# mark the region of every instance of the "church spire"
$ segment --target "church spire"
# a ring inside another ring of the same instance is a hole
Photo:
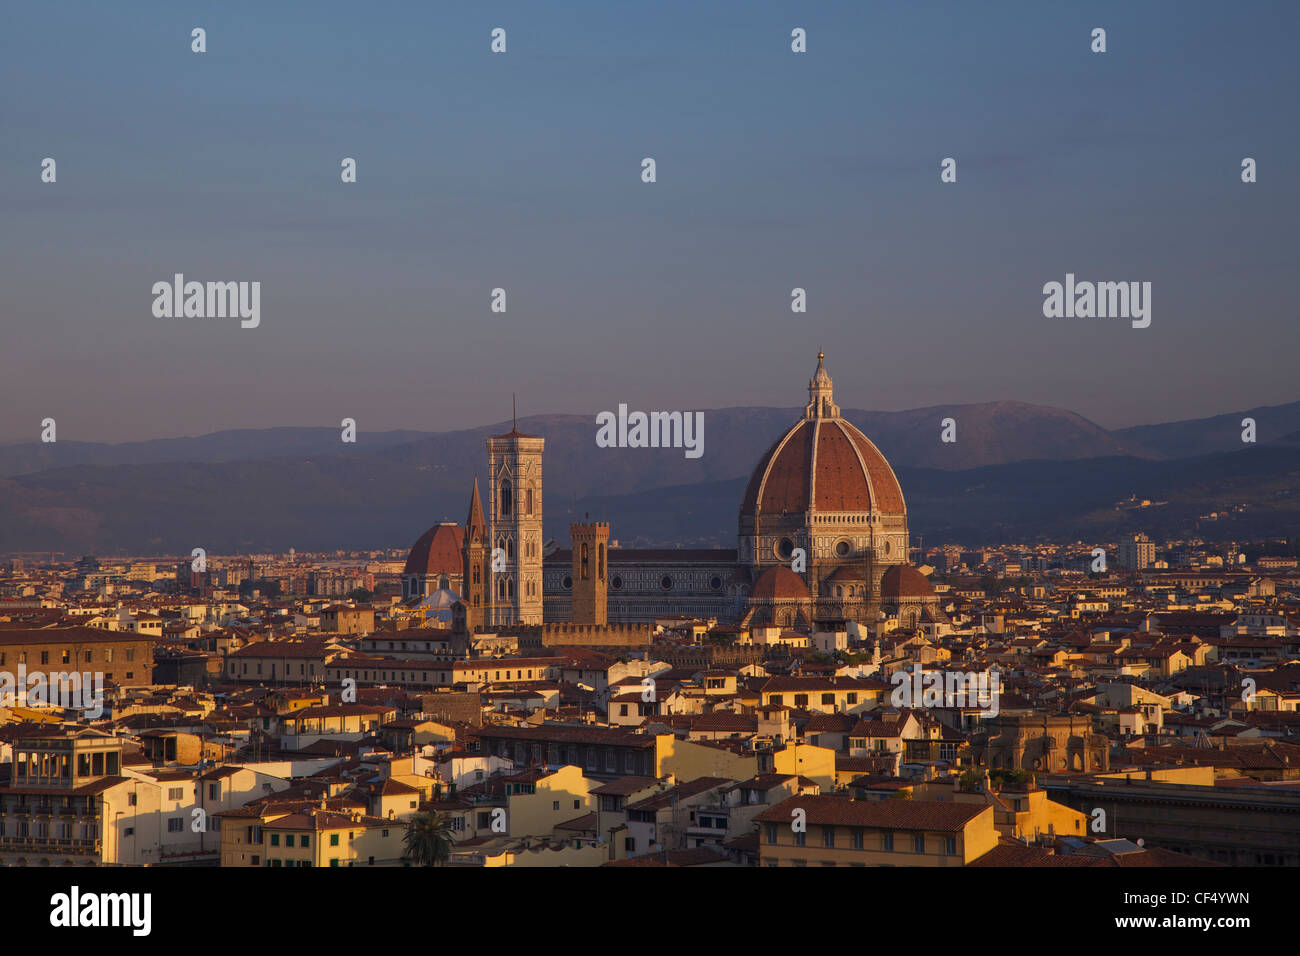
[[[465,531],[465,541],[467,542],[477,539],[483,539],[486,535],[486,524],[482,507],[477,478],[475,476]]]
[[[809,402],[804,413],[807,419],[838,418],[840,413],[839,407],[833,402],[833,382],[823,364],[824,353],[819,350],[817,367],[809,384]]]

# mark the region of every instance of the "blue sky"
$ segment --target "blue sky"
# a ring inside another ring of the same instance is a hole
[[[65,3],[11,8],[0,51],[0,306],[8,343],[0,355],[0,440],[35,439],[42,417],[56,417],[61,439],[114,441],[286,424],[443,430],[501,421],[517,391],[521,413],[799,404],[820,347],[844,406],[888,409],[1007,399],[1068,407],[1112,428],[1297,400],[1296,247],[1300,6],[1293,3],[542,3]],[[237,321],[154,318],[150,287],[178,272],[191,279],[262,281],[262,325],[243,331]],[[1041,287],[1070,271],[1082,279],[1151,281],[1153,324],[1043,318]],[[789,312],[792,287],[808,289],[808,314]],[[1240,182],[1241,157],[1257,158],[1259,183]],[[939,161],[957,158],[958,183],[939,183]],[[342,157],[357,158],[358,183],[339,183]],[[507,289],[508,313],[489,312],[491,288]],[[206,28],[208,53],[189,52],[192,27]],[[808,30],[808,53],[790,53],[793,27]],[[39,182],[43,157],[57,159],[58,183]],[[658,183],[640,182],[642,157],[657,159]],[[508,53],[488,51],[493,27],[507,30]],[[1090,31],[1107,29],[1108,53],[1090,53]]]

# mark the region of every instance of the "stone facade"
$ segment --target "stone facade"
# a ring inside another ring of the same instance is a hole
[[[1023,770],[1045,773],[1105,771],[1109,769],[1109,739],[1093,732],[1090,719],[1084,715],[1003,715],[986,721],[987,733],[973,735],[971,742],[972,756],[976,764],[994,770]]]
[[[489,523],[489,541],[493,550],[490,556],[491,622],[494,627],[518,625],[541,625],[543,617],[542,456],[545,441],[541,438],[522,434],[515,427],[511,432],[488,439],[490,480]]]

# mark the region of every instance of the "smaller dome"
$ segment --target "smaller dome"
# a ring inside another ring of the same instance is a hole
[[[810,600],[809,589],[801,577],[783,565],[777,565],[764,571],[755,582],[750,595],[751,599],[768,600]]]
[[[825,583],[832,584],[860,584],[865,585],[865,576],[862,569],[842,565],[825,579]]]
[[[449,610],[456,602],[461,600],[460,596],[449,589],[443,588],[432,592],[421,602],[420,607],[424,609],[436,611]]]
[[[451,623],[453,615],[453,605],[461,600],[459,596],[446,588],[434,591],[423,599],[418,606],[418,610],[422,613],[426,621],[436,621],[444,623]]]
[[[882,577],[881,586],[882,598],[887,602],[903,599],[934,598],[936,593],[928,579],[916,569],[908,565],[898,565],[888,569]]]
[[[463,530],[455,522],[443,522],[432,527],[419,538],[411,549],[402,574],[431,576],[460,574],[462,567],[462,556]]]

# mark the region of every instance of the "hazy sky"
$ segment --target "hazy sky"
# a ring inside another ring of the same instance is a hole
[[[1108,427],[1185,418],[1300,399],[1295,370],[1300,335],[1295,297],[1300,3],[1282,2],[942,3],[609,2],[104,2],[9,5],[0,46],[0,439],[37,439],[41,418],[56,417],[61,439],[115,441],[274,425],[334,425],[349,415],[364,428],[452,429],[506,419],[515,390],[523,413],[800,404],[820,346],[844,406],[883,409],[1007,399],[1069,407]],[[1137,330],[1121,319],[1044,319],[1042,286],[1070,272],[1082,279],[1151,281],[1152,326]],[[241,330],[236,319],[155,319],[151,286],[179,271],[189,279],[261,281],[261,327]],[[809,313],[790,313],[792,287],[808,289]],[[489,312],[491,288],[507,289],[508,312]],[[358,183],[340,183],[342,158],[358,160]],[[942,158],[957,158],[958,182],[939,182]],[[507,30],[508,53],[489,52],[492,28]],[[1258,183],[1240,182],[1244,156],[1258,160]],[[792,28],[807,29],[808,53],[790,52]],[[190,52],[192,27],[207,29],[207,53]],[[659,182],[642,184],[640,161],[655,157]],[[1092,28],[1106,28],[1108,53],[1090,52]],[[57,160],[57,184],[40,182],[42,158]]]

